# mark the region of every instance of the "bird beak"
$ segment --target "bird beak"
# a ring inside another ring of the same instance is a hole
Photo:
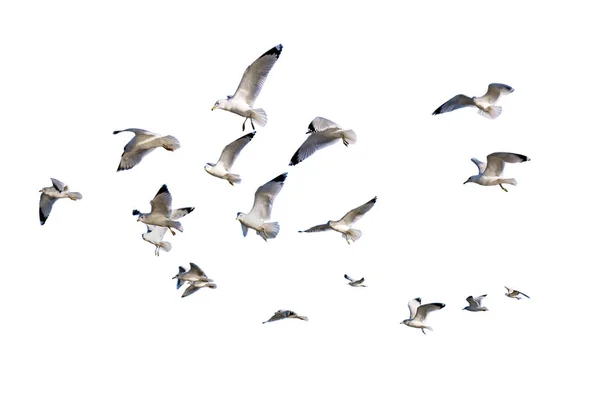
[[[465,184],[469,182],[468,180],[463,183],[464,184]]]
[[[212,111],[218,107],[215,105],[211,108],[211,112]]]

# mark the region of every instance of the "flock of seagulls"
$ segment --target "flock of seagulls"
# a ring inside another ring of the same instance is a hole
[[[216,163],[206,163],[204,168],[207,173],[234,186],[242,182],[241,176],[232,172],[233,165],[242,151],[252,140],[256,133],[255,126],[264,127],[267,122],[267,113],[261,108],[254,108],[254,104],[271,70],[281,55],[283,48],[281,44],[267,51],[247,67],[234,94],[216,102],[211,110],[222,109],[244,117],[241,131],[245,131],[248,120],[254,131],[244,135],[225,146]],[[133,215],[148,228],[141,238],[155,247],[155,255],[159,256],[161,250],[167,252],[171,251],[173,245],[163,239],[168,230],[173,236],[185,230],[179,220],[194,211],[194,207],[172,209],[172,195],[164,183],[150,202],[151,208],[147,214],[133,209]],[[280,230],[279,223],[270,220],[274,201],[282,189],[287,177],[286,171],[259,187],[255,192],[253,206],[248,213],[238,212],[236,220],[240,222],[243,236],[251,229],[266,242],[277,237]],[[322,117],[316,117],[310,122],[307,132],[308,136],[291,158],[288,166],[295,166],[307,159],[317,151],[341,141],[346,146],[357,143],[357,135],[352,129],[344,129],[332,121]],[[172,153],[181,147],[178,139],[170,135],[162,136],[137,127],[114,131],[113,134],[132,132],[134,136],[125,146],[116,172],[133,169],[151,152],[160,147]],[[466,107],[476,107],[480,115],[492,119],[497,118],[502,112],[502,107],[495,105],[501,96],[512,93],[514,89],[506,84],[490,83],[486,94],[480,97],[470,97],[460,94],[447,101],[434,111],[433,116]],[[521,163],[531,160],[526,156],[518,153],[496,152],[488,155],[486,163],[474,158],[470,159],[478,166],[479,173],[468,178],[465,184],[470,182],[485,186],[500,186],[501,190],[507,191],[503,184],[516,185],[517,181],[512,178],[502,178],[505,163]],[[378,197],[374,197],[367,202],[349,211],[340,220],[331,220],[299,232],[312,233],[332,230],[339,232],[349,245],[361,238],[362,232],[352,226],[374,207]],[[81,193],[70,191],[68,186],[51,177],[52,185],[40,190],[39,215],[41,225],[45,225],[55,201],[64,197],[73,200],[83,199]],[[178,273],[172,278],[177,280],[176,289],[187,284],[182,297],[187,297],[202,288],[217,289],[216,285],[197,264],[191,263],[188,271],[180,266]],[[444,309],[445,303],[422,304],[419,297],[408,302],[410,316],[400,323],[423,331],[433,329],[425,323],[430,312]],[[265,323],[291,318],[309,321],[306,317],[284,309],[276,311]],[[473,312],[489,311],[481,305],[487,294],[477,297],[467,296],[468,305],[462,309]],[[506,297],[519,299],[530,296],[507,287]],[[365,287],[363,278],[356,280],[344,274],[351,287]]]

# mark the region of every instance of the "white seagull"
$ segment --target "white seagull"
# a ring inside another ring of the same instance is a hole
[[[346,273],[343,277],[350,281],[348,284],[349,285],[353,287],[367,287],[367,286],[363,284],[364,280],[364,277],[358,280],[355,280],[347,275]]]
[[[495,152],[497,153],[492,153],[487,156],[487,164],[475,158],[470,160],[477,165],[480,174],[471,176],[464,184],[471,182],[476,183],[480,185],[487,186],[499,185],[506,193],[508,190],[501,185],[504,184],[517,185],[517,181],[512,178],[502,178],[502,174],[504,169],[505,163],[518,163],[530,161],[528,157],[520,154],[503,152]]]
[[[507,293],[505,293],[505,296],[512,298],[515,298],[519,300],[521,299],[520,295],[521,295],[529,299],[530,297],[522,292],[521,292],[517,290],[511,289],[505,286],[506,290],[507,288]]]
[[[183,293],[182,297],[186,297],[194,293],[203,287],[208,287],[212,289],[217,288],[217,285],[213,283],[213,280],[208,278],[202,269],[195,264],[190,262],[190,268],[187,272],[183,267],[179,266],[179,273],[171,279],[177,279],[177,290],[182,286],[184,282],[188,282],[189,285]]]
[[[43,193],[40,195],[39,208],[39,214],[40,224],[44,225],[52,209],[54,203],[61,198],[68,198],[74,201],[77,200],[82,199],[81,193],[77,192],[70,192],[69,187],[57,179],[51,178],[52,186],[43,188],[38,192]]]
[[[309,233],[314,232],[322,232],[330,229],[341,233],[344,238],[350,245],[350,240],[355,241],[359,239],[362,235],[362,231],[350,227],[359,220],[373,207],[377,200],[377,196],[366,203],[350,211],[338,221],[329,220],[326,224],[317,225],[303,231],[299,231],[300,233],[307,232]]]
[[[439,310],[445,307],[445,304],[441,303],[433,303],[421,305],[421,298],[415,298],[408,303],[410,314],[410,318],[403,321],[399,324],[404,324],[410,327],[421,329],[424,335],[425,334],[425,329],[432,331],[434,330],[430,327],[425,325],[425,320],[428,314],[433,311]]]
[[[343,130],[340,126],[329,120],[321,117],[316,117],[309,125],[307,134],[311,134],[309,136],[291,158],[289,165],[293,166],[303,161],[317,151],[333,144],[341,138],[345,146],[356,143],[357,137],[353,130]]]
[[[166,184],[163,184],[151,202],[151,213],[142,213],[137,210],[133,210],[132,214],[139,216],[137,221],[145,223],[147,225],[153,225],[168,228],[171,233],[175,236],[175,233],[172,228],[176,229],[183,233],[183,228],[180,222],[175,221],[171,218],[172,210],[171,212],[172,197],[168,189]]]
[[[294,312],[289,310],[279,310],[274,313],[274,314],[269,320],[262,322],[263,324],[288,318],[293,318],[300,319],[308,322],[308,318],[304,316],[300,316]]]
[[[239,175],[230,173],[230,170],[233,164],[244,147],[252,140],[255,135],[255,131],[241,137],[227,145],[222,151],[220,158],[216,164],[208,163],[204,168],[206,172],[218,178],[227,180],[232,185],[241,183],[241,179]]]
[[[155,246],[155,255],[158,256],[161,249],[167,252],[169,252],[172,248],[171,242],[163,241],[164,236],[168,230],[168,228],[160,226],[151,225],[147,225],[147,232],[142,234],[143,240],[147,241]],[[196,208],[193,207],[188,207],[177,209],[172,211],[170,218],[173,220],[177,220],[190,213]]]
[[[282,188],[288,173],[283,173],[270,181],[259,187],[255,193],[255,198],[253,207],[248,214],[238,212],[236,218],[241,224],[243,235],[245,238],[249,228],[254,229],[258,235],[262,237],[265,241],[275,238],[278,234],[280,228],[278,222],[267,222],[270,218],[274,200]]]
[[[482,301],[487,295],[488,294],[485,294],[475,298],[472,296],[467,297],[466,300],[467,301],[469,305],[468,306],[463,308],[463,310],[465,310],[475,312],[484,311],[488,311],[488,308],[481,305]]]
[[[169,135],[167,136],[161,136],[143,129],[133,128],[129,128],[129,129],[114,131],[113,134],[117,134],[121,132],[131,132],[135,135],[125,146],[117,171],[128,170],[132,168],[136,165],[141,162],[142,158],[157,148],[162,147],[169,151],[173,151],[180,148],[180,142],[174,137]]]
[[[477,107],[479,114],[491,119],[497,118],[502,112],[502,107],[493,105],[497,102],[501,95],[505,95],[514,92],[513,88],[507,85],[499,83],[493,83],[489,84],[487,93],[480,97],[470,97],[460,94],[455,96],[436,109],[431,115],[435,115],[455,110],[461,108],[470,106]]]
[[[253,109],[253,105],[261,90],[267,76],[282,52],[282,45],[279,44],[263,54],[246,69],[237,89],[233,96],[229,96],[225,99],[218,100],[211,109],[223,109],[245,117],[242,129],[245,130],[245,122],[250,119],[253,130],[255,120],[259,126],[265,126],[267,122],[267,116],[265,111],[261,108],[257,109]]]

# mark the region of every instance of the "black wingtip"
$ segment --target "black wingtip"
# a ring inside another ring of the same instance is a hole
[[[416,297],[418,298],[416,298],[414,299],[420,302],[422,301],[420,297]]]
[[[524,155],[519,154],[515,154],[521,159],[522,162],[530,161],[532,160],[528,157]]]
[[[440,309],[445,307],[446,305],[443,303],[433,303],[434,305],[439,307]]]
[[[432,114],[432,115],[436,115],[441,114],[441,106],[439,107],[435,110],[434,111]]]
[[[375,203],[376,203],[376,202],[378,198],[376,195],[374,198],[369,201]]]
[[[299,156],[299,152],[297,151],[292,157],[290,161],[289,166],[294,166],[300,163],[303,160],[300,160]]]
[[[114,133],[112,134],[117,134],[123,131],[121,130],[116,130],[112,132]]]
[[[168,189],[166,184],[163,184],[157,193],[157,195],[161,194],[162,193],[168,192]]]
[[[249,138],[251,140],[253,139],[256,133],[256,131],[254,131],[252,132],[247,134],[242,137],[245,138]]]
[[[287,172],[285,172],[276,177],[271,181],[276,182],[282,182],[282,183],[286,180],[287,176]]]
[[[275,46],[266,52],[260,57],[262,57],[270,55],[275,55],[278,60],[283,48],[282,44],[278,44],[280,45]]]
[[[195,207],[186,207],[181,209],[186,211],[184,212],[188,212],[186,213],[188,214],[194,211],[195,209]]]
[[[141,213],[139,210],[135,209],[132,211],[132,215],[137,216],[135,215],[140,215]]]

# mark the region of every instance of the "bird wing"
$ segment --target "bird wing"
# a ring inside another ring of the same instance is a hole
[[[273,316],[268,320],[262,323],[277,321],[278,320],[279,320],[287,318],[289,314],[289,311],[284,310],[280,310],[276,312],[275,312]]]
[[[333,144],[340,139],[340,136],[335,136],[331,134],[326,134],[330,132],[319,132],[311,134],[298,149],[293,155],[289,164],[291,166],[296,165],[304,160],[310,156],[318,150],[324,148]]]
[[[410,301],[409,300],[408,306],[410,314],[410,319],[411,319],[415,318],[418,309],[421,304],[421,298],[416,298]]]
[[[252,209],[249,214],[256,216],[266,221],[270,219],[274,199],[281,190],[287,176],[287,173],[283,173],[273,179],[265,184],[259,187],[255,193],[255,200]]]
[[[348,212],[340,221],[344,223],[349,226],[353,225],[355,223],[359,220],[373,207],[377,200],[377,196],[372,199],[366,203]]]
[[[157,245],[161,242],[169,228],[152,225],[147,225],[147,232],[142,235],[143,239],[153,244]]]
[[[497,153],[492,153],[487,156],[487,165],[485,170],[484,175],[494,177],[501,176],[506,162],[511,163],[519,163],[524,162],[529,160],[529,157],[519,154],[513,153],[499,152],[495,152]]]
[[[150,202],[151,206],[151,213],[163,215],[170,218],[171,212],[172,196],[168,190],[167,185],[163,184],[157,193],[152,201]]]
[[[322,225],[317,225],[312,227],[308,229],[303,231],[299,231],[299,232],[304,233],[323,232],[331,229],[328,224],[320,224]]]
[[[345,278],[350,281],[353,282],[354,280],[346,274],[344,274],[344,278]]]
[[[64,183],[54,178],[51,178],[52,183],[54,188],[60,192],[62,192],[66,186]]]
[[[488,89],[486,93],[480,99],[486,102],[491,105],[495,104],[501,95],[510,93],[515,90],[507,85],[499,83],[492,83],[488,85]]]
[[[194,293],[200,289],[202,287],[200,286],[196,286],[192,284],[190,284],[185,290],[183,294],[182,293],[182,298],[185,297],[186,297]]]
[[[461,108],[469,106],[474,106],[475,104],[472,98],[464,95],[460,94],[455,96],[443,104],[434,111],[431,115],[435,115],[452,111]]]
[[[481,174],[485,171],[486,167],[486,163],[483,162],[475,158],[471,158],[471,160],[478,168],[480,174]]]
[[[40,196],[39,208],[39,212],[40,224],[44,225],[52,209],[52,207],[57,198],[51,197],[43,193]]]
[[[341,127],[332,121],[322,117],[316,117],[311,122],[308,127],[308,133],[320,132],[325,130],[334,128],[337,129],[342,129]]]
[[[243,237],[246,237],[248,232],[248,227],[242,223],[241,222],[240,220],[241,229],[242,227]]]
[[[527,298],[531,298],[529,296],[522,292],[517,291],[517,294],[520,294],[526,297]]]
[[[227,145],[223,150],[219,159],[219,163],[220,161],[228,171],[235,161],[242,149],[252,140],[255,135],[255,132],[252,132],[241,137]]]
[[[271,69],[275,63],[277,61],[282,50],[282,45],[279,44],[266,52],[262,55],[249,66],[247,67],[236,91],[232,97],[244,101],[251,107],[258,96],[267,77]]]
[[[424,322],[428,314],[428,313],[441,309],[445,307],[445,304],[441,303],[430,303],[428,304],[422,305],[418,307],[417,312],[414,318],[414,319],[419,320],[422,322]]]
[[[200,278],[205,277],[203,278],[207,278],[207,277],[203,270],[197,265],[191,262],[190,263],[190,270],[186,273],[191,274],[192,274],[199,277]]]
[[[183,208],[177,209],[171,212],[170,219],[175,220],[177,220],[187,215],[193,211],[194,211],[195,207],[187,207]]]
[[[487,295],[488,294],[484,294],[484,295],[479,296],[475,298],[474,299],[474,300],[477,304],[480,308],[481,307],[482,301]]]
[[[142,150],[134,147],[128,150],[127,145],[125,150],[122,154],[120,162],[117,171],[128,170],[139,164],[144,157],[155,149],[155,148],[146,149]]]
[[[467,303],[468,301],[469,306],[474,307],[478,307],[479,305],[477,301],[472,297],[474,296],[470,296],[466,298]]]
[[[354,282],[354,283],[358,284],[362,284],[364,281],[364,277],[360,279]]]

